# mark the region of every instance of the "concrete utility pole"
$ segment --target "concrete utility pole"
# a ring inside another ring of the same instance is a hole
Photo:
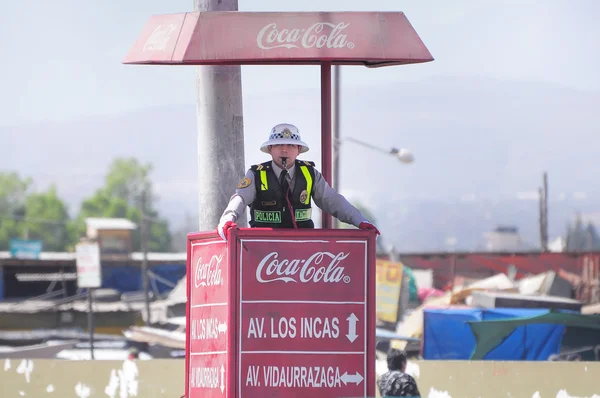
[[[543,177],[543,187],[539,189],[539,209],[540,213],[539,218],[540,236],[541,250],[544,252],[548,251],[548,183],[547,172],[544,172]]]
[[[199,206],[199,231],[215,230],[220,217],[237,185],[245,173],[241,77],[241,66],[197,66],[197,77],[198,174]],[[238,0],[194,0],[194,11],[199,12],[224,11],[238,11]],[[237,222],[239,226],[246,227],[246,217],[245,212]]]
[[[146,316],[145,325],[147,326],[151,324],[151,322],[149,288],[148,261],[148,236],[147,213],[147,184],[144,182],[141,194],[141,220],[140,237],[141,249],[143,254],[141,272],[144,297],[145,311]]]

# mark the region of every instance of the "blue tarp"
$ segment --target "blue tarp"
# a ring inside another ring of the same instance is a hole
[[[141,270],[139,266],[132,266],[125,265],[121,266],[102,267],[102,287],[114,289],[122,293],[124,292],[141,291],[143,287],[141,275]],[[150,271],[158,276],[167,280],[171,284],[175,285],[179,280],[185,276],[186,272],[186,264],[163,264],[161,265],[154,265],[150,267]],[[170,291],[172,287],[158,281],[154,284],[160,294]],[[150,283],[153,283],[151,278]]]
[[[548,313],[549,309],[533,309],[498,308],[494,309],[424,309],[424,332],[423,355],[424,359],[449,360],[469,360],[475,348],[476,341],[467,321],[489,320],[538,316]],[[549,356],[559,352],[564,331],[564,325],[531,324],[519,327],[498,346],[487,354],[484,359],[489,360],[547,360]]]

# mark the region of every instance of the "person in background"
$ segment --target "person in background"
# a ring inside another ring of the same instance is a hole
[[[382,398],[391,397],[405,397],[420,398],[421,396],[414,378],[405,372],[407,364],[407,356],[404,350],[391,349],[388,353],[387,360],[388,371],[382,375],[377,382],[380,394]]]
[[[128,355],[127,359],[130,360],[140,359],[139,358],[139,351],[137,348],[133,347],[128,350]]]

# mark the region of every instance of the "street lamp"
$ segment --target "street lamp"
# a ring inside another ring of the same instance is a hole
[[[340,91],[341,69],[339,65],[334,65],[333,78],[332,108],[333,116],[332,114],[333,134],[332,140],[333,146],[333,161],[332,188],[338,192],[340,188],[340,169],[339,165],[340,155],[340,146],[343,141],[350,141],[362,146],[396,157],[401,163],[410,164],[414,162],[414,156],[410,150],[403,148],[399,149],[393,148],[386,150],[358,140],[353,138],[340,138],[340,120],[341,98]],[[334,228],[339,227],[339,221],[334,218],[331,223]],[[325,214],[323,217],[323,224],[325,224]]]
[[[414,156],[411,151],[405,148],[401,148],[399,149],[394,147],[388,150],[384,149],[356,139],[349,137],[344,139],[345,140],[353,142],[365,147],[367,147],[380,152],[396,157],[401,163],[409,164],[414,162]]]
[[[334,155],[334,176],[332,188],[338,192],[340,188],[339,160],[340,148],[342,142],[349,141],[357,144],[395,157],[402,163],[406,164],[410,164],[414,162],[414,156],[411,151],[405,148],[400,148],[400,149],[393,147],[388,150],[367,143],[350,137],[342,139],[337,139],[334,143],[335,152]],[[333,219],[333,228],[339,228],[339,222],[337,219]]]

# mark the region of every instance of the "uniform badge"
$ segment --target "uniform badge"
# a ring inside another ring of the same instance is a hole
[[[248,187],[251,183],[251,182],[250,178],[244,177],[239,183],[237,187],[238,188],[240,189]]]
[[[291,131],[287,128],[282,131],[282,137],[285,138],[290,138],[291,136]]]
[[[306,190],[303,190],[300,195],[300,201],[301,203],[305,203],[307,198],[308,194]]]

